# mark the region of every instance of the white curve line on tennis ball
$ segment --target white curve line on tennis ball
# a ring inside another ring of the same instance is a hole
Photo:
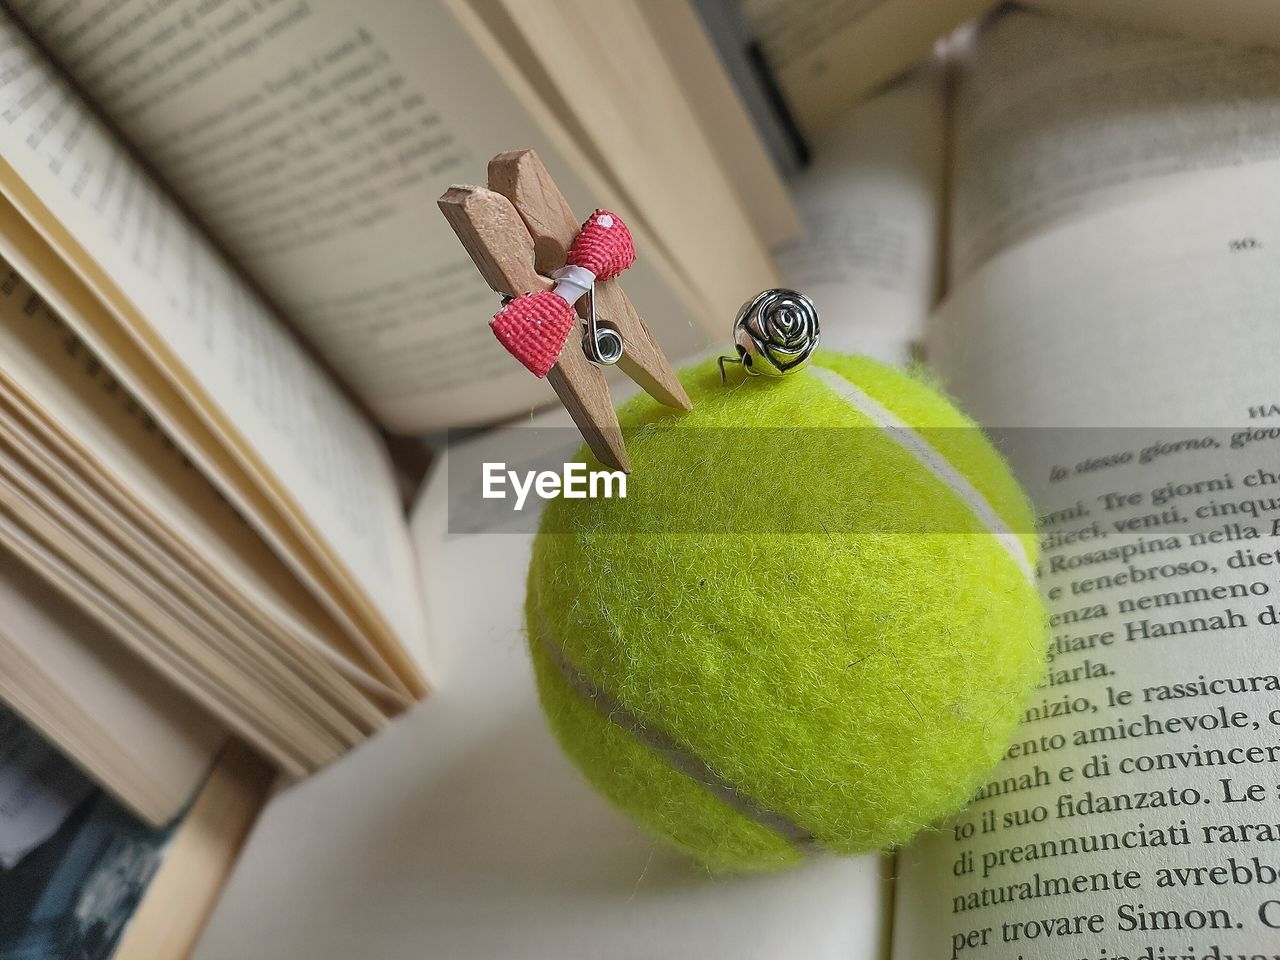
[[[1034,576],[1025,547],[1021,540],[1000,517],[985,498],[954,466],[911,427],[837,371],[814,364],[809,368],[813,375],[844,400],[868,418],[913,456],[960,498],[979,520],[1000,542],[1030,582],[1034,582]]]
[[[640,720],[615,698],[574,666],[547,627],[535,596],[535,615],[538,639],[552,666],[575,692],[591,704],[604,719],[627,733],[676,771],[692,780],[728,806],[758,825],[774,832],[802,854],[819,848],[813,834],[783,814],[763,807],[745,794],[738,786],[722,778],[699,756],[658,726]]]

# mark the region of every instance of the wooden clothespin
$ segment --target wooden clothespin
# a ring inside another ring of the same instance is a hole
[[[551,289],[556,284],[548,276],[563,266],[582,225],[533,149],[501,153],[488,164],[488,187],[452,186],[437,203],[489,286],[507,298]],[[580,336],[570,334],[547,377],[596,457],[608,467],[630,472],[629,460],[602,367],[589,358]],[[637,313],[617,279],[596,280],[592,294],[597,323],[621,336],[621,353],[616,362],[623,371],[659,403],[688,411],[693,406],[659,345]],[[579,316],[586,320],[592,305],[585,296],[576,303]]]

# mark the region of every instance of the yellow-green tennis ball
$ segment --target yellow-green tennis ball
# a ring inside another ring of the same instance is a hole
[[[549,503],[533,550],[527,604],[529,642],[543,707],[563,747],[597,789],[640,823],[716,869],[762,869],[794,864],[818,851],[852,854],[896,845],[964,805],[1002,755],[1045,665],[1045,615],[1032,577],[1036,549],[1031,508],[1002,459],[970,421],[920,380],[867,359],[819,353],[811,367],[781,380],[732,376],[724,386],[713,362],[683,372],[695,410],[681,415],[640,397],[620,410],[632,464],[626,499],[561,499]]]

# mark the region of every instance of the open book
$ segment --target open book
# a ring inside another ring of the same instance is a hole
[[[163,825],[185,805],[230,733],[293,778],[315,771],[357,745],[426,693],[432,668],[414,554],[384,433],[416,433],[522,415],[553,396],[506,355],[484,323],[499,306],[434,205],[451,182],[483,179],[486,158],[511,147],[536,147],[579,212],[606,204],[627,216],[642,255],[627,288],[670,353],[698,348],[741,301],[776,278],[768,247],[797,230],[791,203],[688,6],[667,5],[685,29],[681,44],[662,45],[642,3],[617,2],[604,11],[574,0],[423,3],[266,0],[249,3],[15,0],[0,19],[0,668],[0,697],[146,819]]]
[[[819,136],[868,94],[902,74],[958,28],[1004,4],[1008,0],[933,0],[925,5],[911,0],[740,0],[741,10],[788,104],[790,117],[805,135]],[[1193,0],[1020,0],[1021,5],[1079,18],[1151,29],[1157,33],[1231,42],[1235,45],[1280,47],[1280,9],[1266,0],[1220,0],[1211,4]]]
[[[1041,573],[1052,616],[1052,667],[1007,758],[970,809],[890,858],[817,859],[789,874],[715,878],[651,841],[591,792],[560,754],[539,716],[519,623],[528,540],[519,534],[451,535],[442,471],[426,488],[412,519],[443,690],[364,749],[272,800],[195,955],[220,960],[270,953],[323,959],[353,956],[885,958],[1216,958],[1275,954],[1280,935],[1277,630],[1280,410],[1277,246],[1280,242],[1280,57],[1014,12],[986,24],[957,79],[947,168],[935,163],[944,98],[938,74],[923,72],[872,102],[815,142],[816,167],[796,187],[799,208],[823,216],[822,260],[793,247],[781,259],[824,309],[824,335],[852,349],[865,328],[882,356],[893,352],[877,316],[894,315],[901,344],[917,339],[957,400],[993,429],[1044,515]],[[475,441],[499,455],[511,439],[501,432]],[[943,273],[946,297],[926,324]]]

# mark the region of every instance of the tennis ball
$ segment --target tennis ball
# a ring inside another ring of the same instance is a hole
[[[533,547],[526,608],[529,644],[543,708],[562,746],[596,788],[640,824],[719,871],[790,866],[821,851],[851,854],[899,845],[928,825],[962,808],[999,760],[1046,665],[1046,618],[1031,574],[1036,560],[1032,510],[1002,459],[971,421],[920,380],[867,359],[819,352],[810,368],[779,380],[733,376],[724,385],[713,362],[681,373],[695,410],[682,415],[641,396],[619,410],[633,466],[626,499],[560,499],[548,503]]]

